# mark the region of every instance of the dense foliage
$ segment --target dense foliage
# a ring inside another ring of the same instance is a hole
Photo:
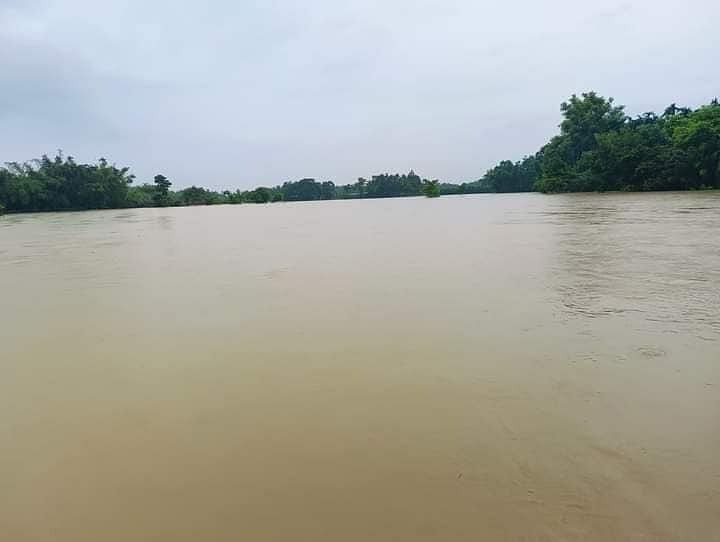
[[[118,168],[101,158],[97,165],[78,164],[70,157],[64,158],[60,152],[53,160],[44,155],[40,160],[26,163],[10,163],[4,168],[0,168],[0,205],[11,211],[34,210],[42,211],[49,210],[98,209],[123,207],[127,204],[128,188],[134,177],[128,173],[128,168]]]
[[[696,110],[671,105],[660,115],[646,113],[635,118],[625,117],[622,106],[615,106],[612,99],[605,99],[592,92],[573,97],[561,106],[564,118],[560,126],[561,132],[539,151],[536,157],[540,165],[539,179],[534,188],[545,192],[596,191],[625,190],[636,191],[720,188],[720,106],[716,100]]]
[[[538,179],[539,171],[539,163],[536,157],[530,156],[518,162],[504,161],[488,171],[480,182],[486,186],[489,192],[525,192],[532,191],[534,186]]]
[[[133,185],[134,176],[128,174],[128,168],[118,168],[102,158],[97,165],[77,164],[72,157],[64,158],[61,152],[54,159],[44,156],[39,160],[24,164],[11,163],[0,169],[0,211],[29,211],[72,210],[136,207],[153,207],[276,202],[281,201],[304,201],[363,198],[375,198],[422,195],[430,185],[433,194],[455,189],[454,194],[460,190],[458,185],[440,185],[438,181],[423,180],[412,171],[405,175],[383,174],[375,176],[369,181],[361,178],[354,184],[337,186],[331,181],[321,182],[307,178],[273,187],[259,187],[252,190],[218,192],[195,186],[175,191],[171,190],[171,181],[163,175],[156,175],[152,184]]]
[[[335,185],[332,181],[328,181],[320,183],[312,179],[306,178],[296,182],[285,182],[279,191],[284,201],[306,201],[335,199]]]
[[[422,187],[423,194],[427,197],[432,198],[438,197],[441,195],[440,188],[440,184],[438,180],[433,180],[424,183]]]
[[[24,163],[11,162],[0,168],[0,214],[6,211],[52,211],[135,207],[201,205],[389,197],[497,192],[522,192],[535,190],[549,192],[630,190],[638,191],[720,188],[720,104],[715,100],[695,110],[671,104],[662,114],[646,113],[633,119],[624,114],[624,107],[593,92],[573,96],[561,105],[562,120],[559,133],[535,154],[516,162],[504,160],[476,181],[458,184],[423,179],[412,170],[406,174],[381,174],[346,185],[306,178],[272,187],[259,187],[249,191],[218,192],[195,186],[176,191],[171,190],[171,181],[163,175],[155,175],[152,184],[133,185],[134,178],[127,167],[120,168],[102,158],[95,164],[81,164],[59,152],[54,158],[46,157]]]

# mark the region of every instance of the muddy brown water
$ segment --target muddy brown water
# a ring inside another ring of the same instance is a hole
[[[720,540],[720,192],[557,196],[502,195],[135,210],[6,216],[0,219],[0,540],[11,542],[181,541],[471,541]]]

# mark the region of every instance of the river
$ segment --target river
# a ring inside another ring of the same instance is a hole
[[[221,541],[606,541],[717,540],[720,535],[720,192],[660,194],[492,195],[15,215],[0,217],[0,539],[10,542]]]

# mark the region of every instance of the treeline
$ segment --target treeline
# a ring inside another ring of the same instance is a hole
[[[459,184],[423,179],[412,170],[406,174],[381,174],[343,185],[307,178],[271,187],[259,187],[252,190],[219,192],[195,186],[173,192],[171,181],[162,175],[155,176],[152,183],[137,185],[127,167],[118,167],[102,158],[95,164],[81,164],[59,152],[52,158],[47,156],[25,163],[8,163],[0,169],[0,211],[52,211],[162,206],[177,206],[347,199],[500,192],[640,191],[720,188],[720,106],[717,99],[695,110],[671,104],[660,115],[650,112],[631,118],[624,113],[624,107],[593,92],[573,96],[561,105],[562,119],[559,133],[535,154],[516,162],[502,161],[475,181]]]
[[[526,191],[534,190],[544,192],[614,191],[648,191],[702,189],[720,188],[720,105],[716,99],[696,110],[671,104],[660,115],[650,112],[632,118],[624,114],[624,107],[592,92],[575,95],[561,105],[563,120],[560,126],[560,134],[554,137],[533,156],[514,163],[507,161],[490,170],[480,182],[492,191],[499,192]]]
[[[368,180],[361,178],[355,183],[337,186],[331,181],[320,182],[309,178],[272,187],[259,187],[252,190],[219,192],[196,186],[174,191],[170,180],[162,175],[156,175],[152,183],[133,184],[135,178],[126,167],[120,168],[101,158],[97,164],[81,164],[59,152],[52,158],[46,156],[28,163],[10,163],[0,170],[0,211],[20,212],[180,206],[298,201],[415,196],[424,195],[434,198],[442,193],[457,193],[460,189],[459,185],[441,184],[436,180],[422,179],[412,171],[405,175],[391,174],[377,175]]]
[[[76,163],[71,157],[65,158],[60,153],[53,160],[44,155],[41,159],[26,163],[8,163],[4,168],[0,168],[0,210],[21,211],[37,211],[117,208],[128,205],[128,188],[133,179],[127,168],[119,168],[110,164],[104,159],[93,165]]]

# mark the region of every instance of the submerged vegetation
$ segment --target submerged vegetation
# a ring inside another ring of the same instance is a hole
[[[433,180],[423,184],[422,191],[425,196],[429,198],[439,197],[441,195],[439,181]]]
[[[155,175],[152,184],[134,184],[135,178],[126,167],[118,167],[102,158],[95,164],[81,164],[59,152],[52,158],[47,156],[28,162],[11,162],[0,168],[0,212],[45,211],[251,203],[419,196],[436,197],[442,194],[458,194],[504,192],[645,191],[720,188],[720,106],[717,99],[695,110],[671,104],[661,115],[650,112],[631,118],[624,113],[624,107],[593,92],[573,96],[561,105],[562,119],[559,133],[536,153],[516,162],[505,160],[489,170],[479,180],[458,184],[423,179],[413,171],[403,175],[384,173],[344,185],[307,178],[271,187],[262,186],[252,190],[219,192],[196,186],[174,191],[170,180],[163,175]]]

